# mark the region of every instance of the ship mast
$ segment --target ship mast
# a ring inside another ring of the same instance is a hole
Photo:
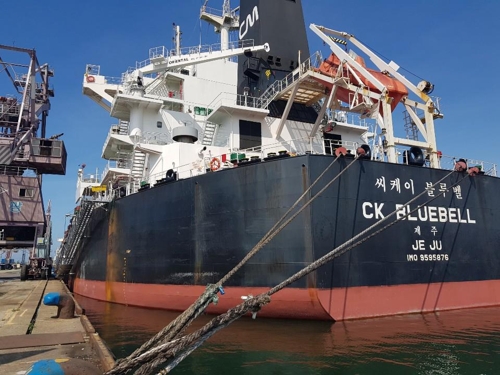
[[[181,33],[180,26],[175,24],[173,24],[174,34],[173,40],[174,42],[174,47],[176,55],[179,56],[181,53]]]
[[[218,10],[207,7],[208,0],[206,0],[200,11],[200,19],[206,21],[215,27],[215,31],[221,34],[221,50],[223,51],[229,49],[229,32],[234,31],[239,29],[239,16],[237,13],[239,6],[231,10],[230,0],[224,0],[222,12]]]

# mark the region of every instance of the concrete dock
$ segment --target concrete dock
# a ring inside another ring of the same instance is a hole
[[[50,292],[68,293],[65,286],[60,280],[34,280],[20,281],[20,270],[11,270],[9,271],[0,271],[0,374],[5,375],[13,374],[18,375],[26,373],[35,362],[44,359],[60,359],[67,358],[82,359],[93,364],[104,372],[114,367],[114,360],[111,354],[77,304],[75,319],[54,319],[57,312],[57,306],[45,306],[42,302],[43,296]]]

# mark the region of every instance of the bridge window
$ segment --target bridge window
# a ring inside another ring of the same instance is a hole
[[[34,189],[22,188],[20,188],[19,191],[19,197],[27,197],[32,198],[34,195]]]

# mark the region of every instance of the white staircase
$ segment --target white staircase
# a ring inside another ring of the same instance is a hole
[[[160,74],[160,76],[158,77],[146,87],[145,92],[146,95],[161,96],[167,97],[168,95],[168,90],[165,84],[165,74]]]
[[[217,130],[219,126],[220,125],[209,122],[206,122],[204,129],[202,144],[206,146],[210,146],[213,145],[217,131]]]
[[[119,129],[119,135],[128,135],[129,133],[129,123],[128,121],[124,121],[120,120],[119,123],[118,127]]]
[[[131,173],[134,183],[134,191],[137,191],[144,176],[144,171],[146,163],[147,154],[139,150],[135,150],[132,160],[132,164]]]

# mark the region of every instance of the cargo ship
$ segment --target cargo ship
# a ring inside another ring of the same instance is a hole
[[[224,285],[225,294],[206,311],[218,314],[240,303],[245,296],[262,293],[378,222],[395,220],[394,224],[273,296],[271,303],[263,308],[259,316],[303,319],[338,320],[496,305],[500,304],[500,229],[495,225],[500,219],[495,191],[500,188],[496,165],[458,155],[453,158],[438,150],[433,122],[443,118],[431,81],[412,82],[400,73],[398,63],[384,60],[351,34],[311,23],[310,29],[330,51],[310,54],[301,0],[242,0],[236,9],[226,0],[221,11],[202,6],[199,17],[214,26],[222,42],[216,45],[180,46],[180,26],[175,26],[175,47],[151,47],[148,59],[138,62],[117,78],[104,76],[99,65],[87,65],[83,77],[83,93],[116,118],[104,143],[101,156],[109,162],[101,175],[88,176],[83,166],[78,170],[76,206],[56,259],[59,275],[66,277],[75,294],[114,303],[183,311],[212,283],[216,283],[246,255],[306,191],[298,206],[304,210]],[[316,186],[308,188],[322,175]]]

